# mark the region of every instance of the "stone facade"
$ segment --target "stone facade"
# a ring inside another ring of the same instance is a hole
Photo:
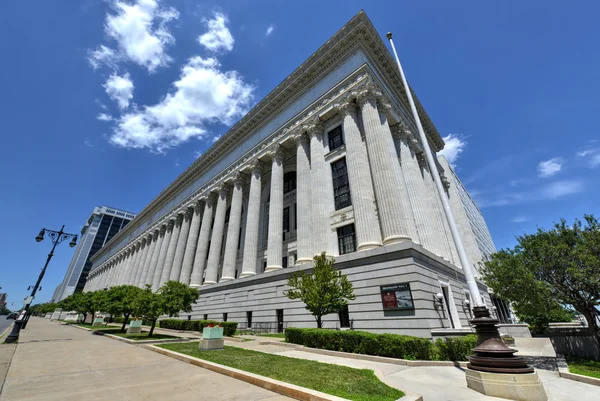
[[[423,147],[412,132],[416,132],[394,62],[366,15],[362,11],[296,70],[156,198],[133,221],[94,257],[94,267],[85,290],[95,290],[118,284],[149,285],[155,290],[170,279],[200,288],[201,296],[191,316],[256,323],[310,327],[315,323],[301,303],[289,301],[284,294],[290,272],[311,268],[312,257],[325,251],[352,280],[358,298],[348,308],[348,318],[356,329],[399,332],[428,336],[433,328],[466,326],[466,315],[462,309],[466,286],[455,247],[428,167],[423,162]],[[414,308],[383,312],[381,285],[409,282]],[[444,144],[422,107],[418,105],[432,149],[438,152]],[[445,308],[434,307],[433,294],[444,293]],[[338,325],[336,316],[328,316],[326,325]]]

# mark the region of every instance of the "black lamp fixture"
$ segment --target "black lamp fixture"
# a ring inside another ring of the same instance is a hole
[[[35,238],[37,242],[41,242],[44,239],[45,229],[41,229],[39,233]]]

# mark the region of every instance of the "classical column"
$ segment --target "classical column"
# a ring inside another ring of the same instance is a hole
[[[124,283],[124,277],[128,271],[131,261],[133,255],[133,251],[130,247],[125,253],[121,263],[117,272],[115,285],[123,285]]]
[[[123,256],[119,256],[113,263],[111,267],[109,272],[108,283],[109,288],[113,287],[116,281],[116,277],[118,268],[121,264],[123,259]]]
[[[192,218],[184,254],[180,278],[180,282],[189,285],[194,263],[194,257],[196,252],[200,227],[204,205],[199,202],[192,208]]]
[[[283,226],[283,148],[278,144],[271,153],[272,161],[271,173],[270,196],[268,231],[267,256],[267,265],[265,271],[266,272],[282,269]]]
[[[220,281],[227,281],[235,279],[235,273],[237,261],[240,230],[242,214],[242,210],[243,192],[242,193],[243,178],[239,173],[235,178],[233,183],[232,196],[230,211],[229,223],[227,233],[223,266],[222,275]]]
[[[146,274],[144,279],[143,286],[147,284],[153,286],[154,278],[157,267],[159,256],[163,243],[164,236],[166,231],[166,226],[162,225],[155,233],[153,243],[152,241],[151,256],[149,255],[150,260]]]
[[[296,197],[297,250],[297,257],[296,264],[311,262],[313,257],[311,227],[311,186],[310,163],[310,147],[308,137],[303,133],[299,133],[295,135],[296,143],[296,155],[297,163],[296,178],[297,182]]]
[[[366,148],[359,129],[356,106],[351,98],[345,98],[337,107],[343,118],[343,130],[346,147],[346,158],[352,203],[354,210],[354,215],[357,245],[357,251],[362,251],[382,246],[380,228],[376,213],[376,204]]]
[[[155,293],[159,289],[161,285],[162,271],[163,271],[167,254],[174,227],[174,220],[169,220],[167,224],[163,235],[161,241],[160,251],[158,255],[157,263],[154,272],[152,284],[152,289]]]
[[[332,180],[332,173],[329,164],[325,162],[324,152],[323,137],[324,128],[317,119],[306,127],[310,137],[311,171],[310,175],[311,179],[311,191],[312,203],[311,208],[312,230],[312,251],[314,255],[318,255],[324,252],[329,256],[333,256],[331,240],[330,220],[330,216],[334,208]]]
[[[193,209],[189,208],[185,210],[181,224],[180,231],[173,260],[171,272],[169,280],[180,281],[180,278],[185,251],[185,249],[191,224]]]
[[[183,215],[178,214],[174,220],[172,231],[164,263],[160,281],[159,286],[160,287],[169,280],[171,275],[171,271],[173,267],[173,263],[175,255],[176,249],[180,234],[183,220]],[[176,276],[179,277],[179,274]]]
[[[139,244],[134,242],[134,243],[131,247],[130,261],[126,270],[122,278],[122,285],[129,285],[132,279],[130,278],[135,274],[136,266],[136,260],[139,255],[138,248]]]
[[[208,250],[211,228],[216,200],[215,194],[210,194],[206,200],[198,242],[190,282],[190,287],[200,287],[203,282],[204,271],[206,266]]]
[[[416,228],[421,245],[438,256],[441,256],[441,251],[436,241],[434,229],[435,225],[433,221],[434,216],[429,211],[426,203],[428,198],[427,190],[418,161],[415,148],[417,140],[403,128],[399,127],[396,134],[399,155],[403,174],[408,192],[414,215]]]
[[[143,289],[146,283],[145,280],[149,269],[149,265],[152,255],[154,235],[153,233],[149,233],[144,240],[144,250],[140,260],[139,270],[136,275],[135,285]]]
[[[379,214],[379,218],[383,236],[383,244],[386,245],[410,240],[407,217],[401,202],[401,193],[392,163],[398,163],[395,152],[395,148],[385,113],[379,111],[376,99],[380,94],[374,90],[367,88],[359,93],[358,99],[360,104],[371,171]]]
[[[245,236],[243,257],[242,270],[240,278],[251,276],[257,274],[257,259],[260,212],[262,182],[261,184],[262,176],[261,164],[257,160],[252,168],[250,179],[250,184]]]
[[[206,279],[203,285],[215,284],[218,279],[219,268],[223,238],[226,213],[227,209],[227,198],[229,194],[229,189],[223,184],[219,192],[211,240],[207,264]]]

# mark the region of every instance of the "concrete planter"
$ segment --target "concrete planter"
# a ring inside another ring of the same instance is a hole
[[[142,331],[142,320],[131,320],[129,324],[129,327],[127,331],[127,334],[134,334],[141,333]]]
[[[202,333],[202,338],[205,339],[222,339],[223,337],[223,328],[221,327],[204,327]]]
[[[95,318],[93,322],[92,326],[103,326],[104,324],[104,318],[102,317],[98,318]]]

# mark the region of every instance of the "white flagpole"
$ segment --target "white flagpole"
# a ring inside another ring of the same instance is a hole
[[[472,266],[470,264],[467,256],[447,197],[439,175],[435,161],[425,134],[414,102],[412,93],[406,79],[399,59],[393,42],[391,31],[387,35],[394,54],[404,87],[407,93],[408,100],[410,104],[412,113],[418,129],[419,135],[424,151],[429,168],[433,176],[448,222],[459,256],[460,261],[466,278],[468,287],[476,306],[484,306],[484,304],[475,279]]]

